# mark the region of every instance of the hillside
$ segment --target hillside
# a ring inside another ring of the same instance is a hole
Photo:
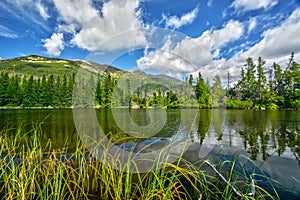
[[[26,75],[28,76],[32,75],[35,77],[41,77],[44,75],[48,76],[52,74],[61,76],[65,74],[68,75],[75,73],[77,73],[78,69],[83,69],[94,74],[102,74],[106,72],[112,73],[112,76],[116,76],[118,77],[122,74],[127,73],[131,74],[133,79],[141,80],[147,77],[148,83],[155,83],[159,82],[165,84],[165,86],[175,86],[180,85],[184,82],[169,76],[165,75],[150,75],[138,70],[136,71],[124,71],[115,67],[109,65],[96,63],[83,60],[68,60],[56,58],[50,58],[41,56],[33,55],[29,55],[31,56],[26,56],[4,60],[0,60],[0,72],[7,72],[10,74]]]
[[[150,75],[140,71],[124,71],[112,66],[100,64],[82,60],[68,60],[31,55],[22,57],[4,60],[0,60],[0,107],[69,107],[73,106],[84,107],[92,105],[104,107],[111,107],[112,93],[114,92],[114,98],[118,99],[116,106],[140,105],[138,107],[145,107],[157,104],[168,106],[179,106],[177,99],[171,91],[181,91],[184,83],[174,78],[164,75]],[[95,93],[95,99],[86,99],[94,91]],[[80,75],[75,80],[73,75],[80,71]],[[75,90],[76,94],[74,98],[74,86],[76,86]],[[127,87],[122,89],[122,85]]]
[[[86,61],[78,60],[67,60],[55,58],[51,58],[34,55],[30,55],[32,56],[27,56],[10,59],[0,61],[0,71],[5,72],[16,74],[27,75],[32,75],[36,77],[40,77],[44,75],[50,75],[48,74],[58,75],[71,74],[77,72],[80,67],[94,73],[100,73],[105,71],[110,72],[116,72],[121,70],[111,66],[107,65],[103,65]]]

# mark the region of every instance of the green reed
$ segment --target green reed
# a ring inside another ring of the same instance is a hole
[[[2,199],[56,199],[158,199],[255,199],[274,198],[260,187],[256,186],[256,193],[255,197],[248,195],[251,187],[251,182],[245,174],[234,175],[234,160],[231,164],[231,168],[226,176],[232,187],[227,184],[218,184],[223,181],[216,175],[212,173],[208,173],[209,166],[203,161],[196,163],[190,163],[182,158],[172,163],[162,162],[157,164],[160,168],[143,173],[134,173],[130,172],[130,168],[136,164],[129,161],[122,166],[120,161],[116,160],[115,163],[106,164],[112,162],[104,151],[101,161],[87,155],[85,147],[78,142],[75,152],[71,154],[66,154],[67,146],[61,150],[55,150],[51,149],[51,141],[45,146],[42,145],[40,139],[42,132],[38,127],[31,132],[33,133],[22,135],[22,130],[18,130],[15,136],[9,136],[5,130],[0,135],[0,195]],[[121,166],[121,170],[115,170],[112,166]],[[238,194],[233,191],[233,187],[238,189]]]

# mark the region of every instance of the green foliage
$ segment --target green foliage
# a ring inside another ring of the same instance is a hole
[[[60,76],[55,77],[54,75],[47,76],[43,75],[42,79],[36,78],[32,75],[28,77],[26,75],[21,78],[17,75],[8,76],[8,73],[4,73],[2,72],[0,76],[0,106],[17,107],[70,107],[72,104],[72,92],[73,88],[70,87],[72,80],[72,76],[63,75],[63,82]]]
[[[225,91],[222,86],[221,77],[218,75],[216,75],[214,79],[214,83],[211,89],[212,103],[212,107],[217,107],[215,108],[222,107],[224,103]]]
[[[193,76],[194,75],[190,74],[189,81],[188,82],[191,87],[193,83]]]
[[[111,105],[111,101],[113,88],[114,86],[114,82],[109,72],[104,78],[103,84],[102,95],[101,100],[102,98],[101,105],[104,107],[110,107]]]
[[[223,178],[225,176],[232,187],[237,189],[238,193],[233,191],[228,186],[222,186],[222,180],[218,177],[211,175],[207,169],[208,160],[192,163],[182,157],[171,163],[161,159],[161,152],[157,156],[157,161],[153,162],[153,166],[146,166],[154,168],[144,173],[134,173],[129,169],[137,169],[139,163],[129,160],[126,164],[122,165],[121,158],[121,153],[117,154],[112,160],[108,153],[110,149],[105,147],[101,159],[95,159],[86,152],[85,146],[81,145],[77,142],[75,151],[67,154],[65,150],[61,149],[49,151],[49,146],[52,146],[51,141],[46,149],[42,144],[40,138],[42,134],[39,130],[33,130],[33,135],[22,135],[19,133],[14,136],[10,136],[0,133],[0,170],[1,174],[0,181],[0,199],[52,199],[56,200],[63,199],[114,199],[118,200],[125,199],[202,199],[249,199],[248,192],[251,185],[246,174],[241,174],[233,172],[237,161],[227,160],[210,168],[219,170]],[[268,192],[256,185],[256,199],[266,199],[273,198]],[[116,136],[110,140],[119,140]],[[20,140],[24,141],[23,145],[20,145]],[[98,145],[103,145],[101,140]],[[240,179],[233,179],[234,176]],[[222,167],[226,165],[230,168]],[[120,170],[115,169],[120,166]],[[158,166],[160,169],[154,169]]]
[[[180,104],[177,97],[173,92],[172,90],[168,92],[167,91],[167,96],[165,100],[165,104],[167,107],[168,108],[177,108],[181,105]]]
[[[22,57],[6,60],[2,60],[0,63],[0,69],[3,71],[16,74],[29,74],[34,76],[35,77],[41,77],[45,74],[57,74],[61,75],[66,74],[66,75],[71,74],[77,72],[79,66],[77,62],[60,59],[41,57],[43,56],[24,56],[26,57]]]
[[[279,106],[277,104],[273,103],[272,103],[268,105],[267,104],[266,109],[271,110],[278,110],[279,108]]]
[[[197,97],[199,105],[199,108],[204,109],[211,108],[211,100],[212,102],[211,96],[209,92],[209,88],[208,83],[207,85],[202,77],[201,73],[199,72],[197,84],[196,83],[195,93]]]
[[[226,108],[233,109],[248,109],[252,107],[253,103],[253,102],[249,100],[247,101],[240,100],[228,99],[226,102]]]
[[[289,64],[284,72],[279,64],[274,63],[272,69],[268,71],[269,76],[267,79],[266,72],[264,69],[265,61],[260,57],[258,58],[257,65],[254,64],[252,58],[247,58],[245,68],[242,68],[241,75],[240,79],[235,87],[230,89],[230,94],[232,99],[237,100],[245,101],[249,101],[253,102],[252,108],[257,109],[269,109],[288,108],[299,109],[300,89],[300,73],[299,64],[294,61],[294,54],[292,53]],[[241,102],[234,102],[230,101],[227,103],[227,107],[231,108],[236,107],[231,104],[238,104]]]
[[[78,78],[77,83],[75,83],[75,74],[82,63],[79,61],[70,61],[58,59],[53,59],[37,56],[30,56],[7,60],[0,61],[0,106],[15,107],[71,107],[74,83],[82,92],[79,93],[77,105],[86,106],[90,106],[111,107],[113,92],[118,101],[113,103],[117,106],[132,106],[144,108],[158,105],[169,108],[188,107],[193,107],[197,106],[202,109],[224,106],[225,98],[225,91],[222,87],[221,76],[216,76],[211,88],[208,82],[205,82],[200,72],[196,84],[193,84],[193,76],[190,74],[185,83],[179,81],[165,76],[158,76],[146,75],[140,72],[133,75],[133,79],[142,82],[142,86],[135,91],[131,91],[129,80],[127,82],[124,91],[115,87],[118,80],[119,76],[107,71],[102,73],[90,75],[90,71]],[[259,56],[256,65],[251,57],[247,58],[245,66],[242,69],[240,79],[235,87],[228,89],[227,97],[237,101],[226,101],[226,108],[249,108],[248,102],[252,102],[251,108],[266,109],[271,109],[286,108],[299,109],[300,89],[300,73],[299,64],[293,60],[295,56],[292,54],[290,61],[286,69],[282,70],[280,65],[274,63],[272,69],[266,72],[265,61]],[[87,96],[95,96],[95,99],[84,98]],[[145,77],[150,77],[144,83]],[[159,82],[160,86],[155,85]]]
[[[92,68],[95,63],[87,63],[80,61],[71,61],[59,59],[55,59],[38,56],[28,56],[6,60],[0,62],[0,107],[72,107],[73,91],[74,87],[78,89],[77,95],[74,100],[74,106],[84,107],[89,106],[108,107],[112,107],[112,99],[114,94],[114,106],[133,106],[143,108],[159,105],[168,108],[177,108],[182,106],[195,107],[200,102],[200,108],[210,108],[211,98],[208,85],[203,81],[195,86],[193,84],[193,76],[190,75],[188,81],[184,83],[174,78],[162,75],[154,76],[139,72],[131,73],[131,78],[136,81],[142,83],[142,86],[135,91],[131,91],[129,80],[125,84],[126,86],[124,90],[115,87],[121,73],[113,73],[118,69],[107,68],[110,70],[99,72],[97,75]],[[77,71],[84,64],[83,74],[77,77],[75,83],[75,75]],[[194,90],[198,91],[198,96],[194,94]],[[95,95],[95,99],[88,98]],[[198,102],[195,101],[196,97]]]

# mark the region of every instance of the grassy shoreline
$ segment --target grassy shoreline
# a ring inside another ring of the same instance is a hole
[[[134,165],[134,163],[127,163],[123,166],[120,166],[122,170],[117,170],[106,163],[111,161],[105,153],[101,161],[86,155],[86,149],[78,144],[74,153],[68,154],[63,150],[50,150],[51,142],[50,140],[48,147],[42,147],[39,137],[40,130],[33,130],[34,134],[30,136],[23,136],[19,133],[14,136],[9,136],[3,131],[0,135],[0,195],[1,199],[242,199],[254,199],[254,197],[248,194],[253,186],[249,180],[249,177],[242,177],[236,178],[230,170],[228,173],[228,180],[230,184],[224,184],[219,177],[208,174],[205,168],[209,168],[204,162],[196,164],[190,163],[182,158],[172,163],[159,162],[162,168],[144,173],[133,173],[128,170],[130,165]],[[274,198],[261,188],[255,186],[256,192],[255,199]],[[120,162],[116,161],[113,165],[120,165]],[[232,188],[238,188],[239,194]],[[26,141],[22,143],[18,142],[20,139]],[[64,157],[60,155],[69,155]]]
[[[268,109],[256,107],[250,108],[242,108],[236,107],[238,108],[228,107],[220,107],[204,108],[200,108],[197,106],[182,106],[175,108],[169,108],[166,106],[162,107],[160,107],[166,110],[169,109],[192,109],[209,110],[213,109],[230,110],[256,110],[263,111],[278,110],[276,111],[285,110],[300,110],[300,108],[281,108],[277,107],[276,109]],[[54,107],[50,106],[46,107],[32,107],[12,106],[2,106],[1,108],[0,106],[0,110],[34,110],[43,109],[47,110],[66,109],[83,109],[86,107],[72,107],[74,106],[68,107]],[[148,107],[140,108],[133,107],[129,108],[134,110],[137,109],[151,109],[156,107],[154,106],[146,106]],[[97,105],[98,106],[91,107],[89,107],[87,108],[100,109],[108,108],[107,107]],[[120,106],[116,107],[113,107],[114,108],[125,109],[129,109],[128,108],[128,106]],[[113,108],[112,107],[108,107],[109,108]]]

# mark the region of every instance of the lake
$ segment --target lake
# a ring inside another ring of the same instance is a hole
[[[242,110],[208,110],[186,109],[170,109],[152,113],[148,110],[132,109],[96,109],[94,113],[101,128],[105,134],[118,135],[118,138],[132,136],[138,137],[141,142],[160,138],[167,139],[179,137],[189,141],[195,146],[202,147],[207,151],[192,151],[186,152],[187,158],[193,161],[203,158],[210,157],[213,161],[216,157],[221,158],[229,158],[234,155],[238,154],[247,156],[264,169],[267,175],[277,180],[281,183],[286,186],[290,193],[286,193],[282,192],[283,195],[287,194],[294,198],[300,197],[300,162],[299,158],[300,152],[300,111],[264,111]],[[78,137],[77,129],[81,122],[87,124],[94,116],[85,115],[79,116],[73,113],[71,109],[27,109],[21,110],[15,109],[0,110],[0,129],[8,134],[14,135],[20,130],[25,134],[32,135],[34,129],[38,129],[42,130],[41,140],[46,146],[48,139],[52,140],[52,149],[67,148],[68,153],[74,151]],[[85,113],[84,109],[81,110],[77,109],[76,113]],[[114,140],[115,144],[120,145],[120,140]],[[74,116],[78,120],[74,124]],[[137,127],[134,131],[132,127]]]

